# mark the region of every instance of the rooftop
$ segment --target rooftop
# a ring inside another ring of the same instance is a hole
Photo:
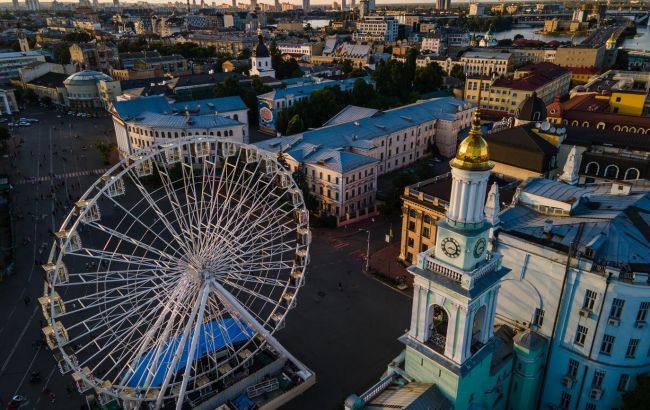
[[[478,51],[468,51],[463,54],[461,58],[470,58],[493,59],[508,59],[513,55],[508,52],[500,52]]]
[[[577,188],[560,182],[547,180],[540,178],[532,178],[519,188],[518,203],[504,212],[500,216],[502,231],[525,240],[566,252],[574,240],[582,254],[586,256],[585,249],[590,248],[590,258],[599,266],[615,266],[635,271],[650,272],[650,189],[646,187],[632,187],[628,195],[618,195],[611,192],[617,192],[612,184],[592,184]],[[559,214],[550,211],[550,206],[557,200],[572,203],[571,213]],[[531,202],[526,197],[526,193],[535,194],[535,201]]]
[[[113,103],[113,110],[121,119],[130,119],[141,115],[145,112],[172,115],[188,112],[189,114],[195,115],[211,114],[248,109],[239,96],[215,98],[173,103],[164,96],[156,96],[142,97],[133,100],[123,101],[117,101]]]
[[[43,75],[32,80],[27,83],[39,86],[52,88],[57,87],[64,87],[64,82],[68,77],[68,75],[60,73],[48,72]]]
[[[552,63],[546,62],[541,62],[534,65],[524,67],[516,71],[519,73],[525,73],[521,77],[513,79],[497,79],[492,83],[492,87],[503,87],[520,90],[534,91],[554,80],[565,75],[570,74],[568,70]]]
[[[270,100],[277,100],[291,96],[300,95],[308,95],[315,91],[331,86],[339,86],[343,88],[347,87],[351,87],[358,78],[348,78],[350,79],[338,80],[324,80],[319,82],[283,88],[279,88],[264,94],[258,96],[259,99]],[[371,81],[369,77],[362,77],[365,81],[370,83]]]
[[[94,84],[100,81],[114,81],[111,77],[103,73],[96,71],[88,70],[84,70],[68,76],[64,83],[66,85],[79,85]]]

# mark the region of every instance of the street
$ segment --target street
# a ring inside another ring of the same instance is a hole
[[[75,201],[92,181],[97,179],[106,169],[94,144],[99,140],[110,142],[114,140],[112,121],[108,118],[57,117],[57,113],[43,108],[34,108],[21,112],[21,116],[41,120],[30,127],[20,127],[13,133],[14,140],[22,139],[22,144],[2,161],[0,172],[10,174],[13,187],[14,208],[20,217],[16,222],[17,266],[15,274],[0,284],[0,397],[5,404],[14,393],[26,396],[30,403],[23,408],[36,409],[77,409],[86,402],[82,394],[67,391],[72,382],[70,375],[61,376],[49,349],[40,346],[42,317],[37,301],[44,291],[40,264],[44,262],[52,242],[52,235]],[[383,240],[388,228],[388,224],[379,218],[346,229],[314,231],[310,264],[307,271],[306,284],[297,296],[297,307],[287,315],[286,327],[278,332],[277,336],[287,349],[317,373],[317,385],[285,407],[289,409],[321,408],[326,409],[340,408],[347,395],[362,392],[377,381],[390,361],[402,348],[397,339],[409,325],[410,298],[362,272],[366,248],[366,233],[357,229],[371,229],[371,254],[385,247]],[[38,370],[44,380],[39,384],[30,384],[29,375]],[[46,386],[56,394],[56,402],[52,404],[41,390]]]

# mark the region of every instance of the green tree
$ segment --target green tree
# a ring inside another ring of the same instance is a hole
[[[635,389],[628,392],[623,395],[623,406],[624,410],[643,410],[648,408],[648,403],[650,403],[650,374],[639,374],[636,378],[636,385]]]
[[[300,115],[296,114],[291,118],[291,119],[288,124],[286,131],[286,135],[291,135],[299,133],[303,131],[304,131],[304,125]]]
[[[430,64],[425,67],[417,68],[415,75],[413,87],[414,90],[419,93],[426,93],[438,90],[442,85],[444,74],[441,67],[437,64]]]
[[[361,79],[357,79],[354,84],[352,89],[350,92],[350,104],[361,106],[365,106],[375,108],[380,108],[378,107],[381,103],[380,98],[372,85],[368,84],[365,80]]]
[[[64,40],[68,42],[80,42],[78,43],[88,42],[93,39],[92,38],[92,37],[89,33],[85,32],[70,32],[72,33],[68,33],[64,36]]]
[[[466,79],[466,75],[465,75],[463,66],[459,65],[454,65],[451,70],[450,72],[450,76],[458,79],[463,81]]]
[[[413,84],[415,77],[417,65],[417,61],[418,51],[414,48],[410,48],[407,53],[405,65],[406,72],[407,76],[406,80],[409,86]]]
[[[299,188],[301,189],[306,208],[310,211],[316,211],[318,207],[318,202],[316,198],[310,193],[309,187],[306,181],[306,172],[305,165],[301,163],[297,168],[292,175],[294,180]]]
[[[42,96],[44,97],[41,97],[40,101],[47,106],[50,106],[52,104],[52,100],[51,97],[47,96]]]
[[[238,95],[241,93],[239,82],[235,77],[228,77],[222,82],[216,84],[214,88],[214,93],[216,97],[222,97]]]
[[[497,46],[508,47],[513,45],[513,40],[511,39],[501,39],[497,41]]]

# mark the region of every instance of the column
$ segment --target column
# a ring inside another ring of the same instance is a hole
[[[412,337],[417,338],[418,334],[419,326],[418,322],[420,303],[421,305],[421,289],[419,285],[415,284],[413,286],[413,294],[414,296],[413,301],[411,323],[409,333]]]
[[[462,222],[466,220],[467,214],[467,199],[469,192],[469,185],[466,181],[462,181],[462,188],[460,196],[460,201],[456,204],[458,211],[458,216],[455,220]]]
[[[447,215],[452,220],[456,218],[455,204],[457,203],[456,198],[455,199],[458,189],[458,185],[457,181],[453,180],[452,183],[452,189],[450,197],[450,205],[448,210]]]
[[[487,182],[488,181],[484,180],[479,183],[478,188],[478,196],[477,207],[475,211],[475,222],[479,222],[483,220],[484,215],[483,215],[485,203],[486,195]]]
[[[468,215],[467,222],[473,223],[477,220],[475,218],[476,210],[478,208],[477,199],[477,194],[478,184],[470,181],[469,185],[470,189],[468,201]]]

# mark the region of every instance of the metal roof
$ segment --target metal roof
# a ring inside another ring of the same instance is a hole
[[[628,195],[612,195],[612,184],[595,184],[577,188],[559,182],[533,178],[522,190],[530,189],[537,194],[546,195],[552,198],[564,198],[568,195],[580,195],[579,202],[567,216],[543,213],[524,204],[519,201],[500,215],[502,231],[540,245],[557,249],[566,252],[572,242],[577,241],[578,249],[583,253],[589,246],[593,252],[593,259],[596,264],[604,266],[628,266],[633,270],[650,271],[650,187],[633,187]],[[544,226],[551,222],[551,232],[545,232]],[[582,234],[577,238],[580,224],[582,227]]]
[[[242,110],[248,109],[239,96],[206,99],[172,103],[164,96],[154,95],[156,96],[141,97],[133,100],[113,102],[113,107],[118,116],[124,120],[143,115],[145,113],[155,113],[171,115],[178,114],[187,110],[193,115],[211,114]]]
[[[187,115],[173,115],[150,112],[145,112],[134,118],[133,122],[140,125],[165,128],[176,129],[205,128],[213,128],[226,126],[243,125],[243,124],[230,118],[212,114],[185,116]]]

